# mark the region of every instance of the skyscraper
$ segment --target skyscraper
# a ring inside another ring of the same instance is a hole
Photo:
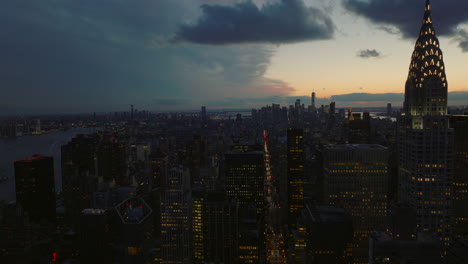
[[[332,116],[334,116],[336,112],[336,104],[335,102],[331,102],[329,106],[329,114]]]
[[[64,201],[65,211],[67,218],[67,222],[71,223],[75,226],[79,223],[78,221],[82,210],[91,206],[91,195],[97,188],[97,179],[95,171],[95,145],[96,141],[94,137],[82,134],[75,136],[68,144],[61,146],[62,185],[62,189]]]
[[[315,100],[316,96],[315,92],[312,92],[311,99],[311,105],[314,110],[315,110],[316,106],[315,105]]]
[[[53,159],[52,157],[44,157],[39,155],[35,155],[30,158],[23,160],[15,161],[14,165],[15,169],[16,195],[16,199],[17,201],[29,215],[30,219],[35,222],[55,222],[56,218],[56,209],[55,186]]]
[[[127,163],[126,158],[125,145],[117,140],[116,138],[111,135],[106,135],[101,141],[97,147],[96,155],[97,161],[97,174],[105,181],[111,181],[115,180],[116,183],[120,185],[128,185],[129,181],[127,178]]]
[[[223,193],[215,192],[208,192],[205,203],[203,207],[204,243],[204,247],[206,256],[205,263],[236,263],[243,262],[238,260],[239,256],[239,207],[237,201],[228,201]]]
[[[427,0],[423,22],[418,38],[416,42],[409,69],[409,74],[406,82],[404,108],[406,114],[414,116],[442,116],[447,114],[447,82],[446,78],[442,52],[439,45],[439,41],[435,34],[435,31],[432,22],[430,1]],[[414,118],[414,126],[422,126],[420,118]]]
[[[295,218],[299,215],[301,210],[304,206],[304,168],[305,158],[303,136],[303,129],[289,128],[287,131],[287,160],[288,200],[288,207],[291,223],[296,223]]]
[[[86,209],[81,212],[79,219],[80,225],[80,241],[79,245],[80,251],[79,259],[84,263],[97,263],[108,264],[113,262],[112,241],[110,226],[110,214],[106,210],[100,209]]]
[[[190,203],[191,199],[190,176],[189,169],[182,167],[174,167],[169,171],[166,189],[162,192],[161,203],[161,227],[162,231],[161,244],[162,263],[190,263],[191,256],[190,247]]]
[[[453,153],[453,129],[449,129],[449,120],[447,116],[447,83],[442,53],[432,22],[430,2],[426,1],[425,13],[422,26],[415,47],[410,64],[408,78],[406,82],[405,92],[404,113],[399,120],[399,189],[398,193],[399,201],[408,205],[416,210],[417,227],[419,231],[433,233],[443,241],[448,243],[452,222],[453,170],[454,166]]]
[[[465,239],[468,238],[468,178],[467,174],[468,170],[468,115],[461,116],[450,116],[450,127],[454,129],[455,147],[455,163],[454,186],[453,194],[454,198],[454,204],[453,206],[454,210],[453,237]]]
[[[255,150],[255,146],[233,146],[232,151],[225,153],[225,179],[226,199],[230,201],[237,200],[240,209],[239,216],[239,253],[239,263],[260,263],[263,258],[265,245],[264,233],[259,231],[264,230],[265,203],[264,190],[265,174],[264,151]]]
[[[332,145],[324,147],[324,167],[325,189],[325,197],[326,201],[344,208],[351,214],[353,221],[353,263],[367,263],[369,235],[378,230],[384,230],[387,210],[387,197],[389,177],[388,170],[388,162],[389,154],[387,148],[379,145],[371,145],[364,144],[360,145]]]
[[[227,199],[232,200],[237,200],[240,205],[254,204],[255,205],[258,216],[263,216],[264,212],[264,181],[265,169],[264,165],[263,152],[251,149],[247,145],[245,150],[238,148],[229,152],[225,153],[225,183]]]

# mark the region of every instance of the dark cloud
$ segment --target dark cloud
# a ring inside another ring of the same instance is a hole
[[[243,93],[258,96],[274,83],[284,93],[288,92],[288,86],[280,81],[263,77],[269,65],[274,48],[263,45],[209,46],[185,44],[171,45],[167,42],[179,28],[180,23],[194,20],[200,15],[199,6],[200,1],[172,0],[83,0],[79,1],[69,0],[23,0],[1,2],[0,7],[0,86],[6,91],[0,97],[1,112],[15,113],[21,109],[30,113],[116,111],[126,108],[131,103],[147,109],[190,109],[207,101]],[[152,102],[151,98],[163,98]]]
[[[189,99],[171,98],[158,98],[152,100],[152,104],[160,105],[165,106],[178,106],[185,105],[190,103],[190,101]]]
[[[459,46],[463,51],[464,52],[468,52],[468,32],[464,30],[459,30],[459,39],[460,41]]]
[[[358,0],[343,0],[344,7],[358,15],[366,18],[388,32],[395,32],[390,26],[394,26],[403,37],[413,39],[417,37],[424,11],[424,7],[425,1],[409,1],[395,0],[391,1],[387,0],[370,0],[366,1]],[[453,36],[459,34],[457,27],[468,22],[468,1],[452,0],[431,1],[432,11],[432,16],[434,20],[434,26],[438,35],[449,36]]]
[[[305,6],[302,0],[281,0],[278,2],[265,4],[259,9],[251,0],[246,0],[245,2],[237,3],[231,6],[217,5],[201,5],[203,14],[194,25],[182,25],[177,35],[176,40],[183,40],[196,43],[207,44],[254,43],[287,43],[311,40],[329,39],[332,38],[335,27],[330,17],[319,9]]]
[[[370,50],[371,49],[366,49],[358,52],[357,56],[361,58],[373,58],[380,57],[381,55],[381,53],[374,49]]]

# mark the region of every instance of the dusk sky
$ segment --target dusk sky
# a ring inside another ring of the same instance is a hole
[[[0,83],[3,92],[0,97],[0,114],[33,113],[124,111],[132,104],[139,109],[162,111],[167,110],[193,110],[205,104],[209,109],[224,108],[253,108],[273,103],[292,104],[297,97],[310,105],[310,93],[315,90],[320,104],[336,101],[338,106],[385,106],[387,102],[402,106],[404,88],[411,56],[423,17],[425,0],[130,0],[14,0],[2,2],[0,10]],[[432,0],[432,15],[444,58],[449,89],[449,105],[468,104],[468,0]]]

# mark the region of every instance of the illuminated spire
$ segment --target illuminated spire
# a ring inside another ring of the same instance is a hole
[[[446,78],[442,52],[439,46],[439,41],[436,36],[431,15],[431,10],[430,1],[428,0],[426,2],[424,17],[419,36],[416,42],[409,69],[409,72],[405,90],[405,103],[404,105],[406,114],[411,115],[447,115],[447,82]]]

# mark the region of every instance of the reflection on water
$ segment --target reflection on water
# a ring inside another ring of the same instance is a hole
[[[67,131],[61,132],[56,132],[34,136],[25,136],[14,139],[0,139],[0,176],[5,176],[9,179],[5,181],[0,181],[0,200],[5,200],[10,201],[15,200],[14,161],[25,158],[30,157],[35,154],[40,154],[44,156],[53,156],[54,160],[55,182],[56,190],[61,191],[61,166],[60,162],[61,154],[61,146],[67,143],[78,133],[91,133],[97,129],[95,128],[74,128]]]

